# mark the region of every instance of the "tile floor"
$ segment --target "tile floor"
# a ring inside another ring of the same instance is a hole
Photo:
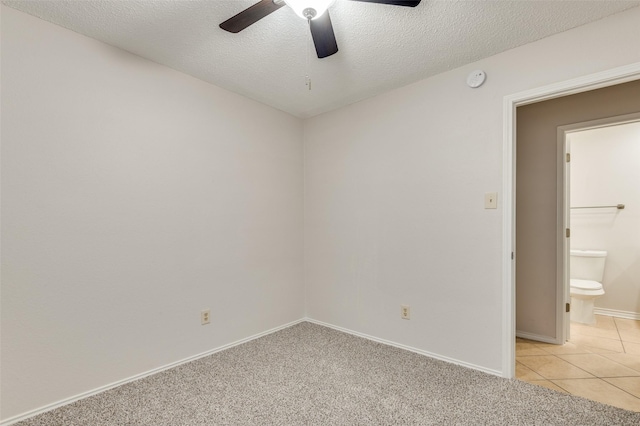
[[[571,339],[563,346],[516,338],[516,377],[521,380],[590,399],[629,410],[640,412],[640,321],[596,315],[597,323],[593,326],[571,323]]]

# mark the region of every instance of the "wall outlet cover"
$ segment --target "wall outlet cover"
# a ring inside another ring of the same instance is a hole
[[[208,309],[206,310],[202,310],[201,313],[201,324],[204,325],[209,324],[210,322],[210,310]]]
[[[410,318],[410,306],[405,305],[401,305],[401,318],[404,319],[409,320]]]

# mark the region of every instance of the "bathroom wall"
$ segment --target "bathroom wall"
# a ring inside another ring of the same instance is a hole
[[[604,278],[605,295],[595,300],[595,306],[603,311],[640,318],[640,121],[629,124],[613,126],[568,134],[571,151],[571,192],[570,197],[572,206],[589,206],[625,204],[625,209],[572,209],[571,214],[571,247],[579,249],[605,249],[608,253]]]

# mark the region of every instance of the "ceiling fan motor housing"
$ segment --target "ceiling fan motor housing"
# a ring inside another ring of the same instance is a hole
[[[310,20],[314,18],[317,14],[317,12],[314,8],[308,7],[309,8],[305,8],[302,12],[303,16],[308,20]]]

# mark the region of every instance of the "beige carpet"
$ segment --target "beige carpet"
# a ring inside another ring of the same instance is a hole
[[[506,380],[305,322],[267,336],[213,355],[99,394],[24,421],[19,425],[272,425],[640,425],[640,414],[627,411],[515,380]]]

